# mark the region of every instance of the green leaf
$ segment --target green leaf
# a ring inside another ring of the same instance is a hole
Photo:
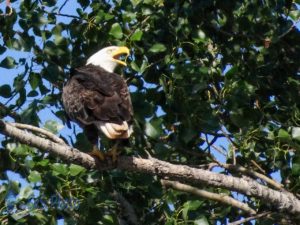
[[[8,186],[8,191],[9,189],[12,193],[17,194],[19,193],[20,187],[20,182],[18,181],[14,181],[10,180]]]
[[[140,41],[142,37],[143,33],[140,29],[137,29],[134,33],[130,38],[131,41]]]
[[[48,165],[49,164],[49,160],[48,159],[44,159],[39,161],[38,160],[37,165],[39,165],[43,167]]]
[[[0,66],[1,67],[8,69],[14,68],[16,64],[15,60],[13,60],[15,59],[9,56],[8,56],[3,60],[1,61]]]
[[[41,181],[41,176],[39,172],[37,171],[33,171],[35,170],[31,171],[28,177],[28,180],[31,182],[36,183]]]
[[[195,210],[199,208],[202,204],[203,202],[199,200],[195,200],[193,201],[188,201],[187,206],[188,204],[189,210]]]
[[[28,146],[24,145],[18,145],[18,146],[12,149],[12,152],[16,155],[20,156],[24,156],[28,155],[29,151],[30,153],[30,148]]]
[[[154,139],[155,139],[162,135],[163,131],[161,126],[162,120],[159,118],[154,118],[156,119],[152,119],[150,122],[146,122],[145,127],[145,131],[146,135]]]
[[[29,186],[27,186],[23,188],[20,190],[19,196],[18,194],[18,199],[27,199],[33,196],[34,193],[32,188]]]
[[[201,66],[200,71],[202,74],[207,74],[209,72],[209,68],[207,67],[202,67]]]
[[[69,168],[70,172],[71,177],[72,176],[76,176],[82,172],[86,170],[84,167],[78,165],[72,164],[71,164]]]
[[[56,121],[52,120],[47,120],[45,123],[44,128],[55,134],[57,134],[64,126],[60,124]]]
[[[139,67],[136,63],[137,62],[133,61],[130,63],[130,67],[134,70],[138,72],[140,72],[140,68]]]
[[[26,210],[22,210],[24,211],[17,211],[17,213],[12,214],[11,217],[16,221],[21,222],[21,219],[25,217],[26,216],[28,216],[29,212]]]
[[[300,141],[300,127],[292,127],[292,138],[296,140]]]
[[[297,176],[299,176],[300,174],[300,164],[296,163],[293,163],[292,168],[292,175]]]
[[[4,97],[5,98],[10,98],[12,96],[11,89],[10,85],[5,84],[5,85],[0,86],[0,96]]]
[[[29,78],[29,82],[32,89],[35,90],[37,88],[41,81],[41,78],[39,74],[35,73],[30,73]]]
[[[182,212],[183,218],[184,220],[188,220],[188,213],[189,211],[193,211],[197,209],[202,205],[202,201],[198,200],[194,200],[196,201],[188,201],[184,203]]]
[[[117,39],[121,39],[123,36],[122,28],[121,27],[119,23],[114,23],[111,28],[109,32],[110,35]]]
[[[103,219],[106,225],[107,224],[114,224],[114,221],[112,216],[110,215],[105,215],[104,214]]]
[[[0,204],[2,204],[2,203],[5,199],[7,195],[7,184],[3,183],[5,184],[1,184],[0,189]]]
[[[59,163],[55,163],[51,165],[53,174],[56,175],[67,175],[68,171],[68,169],[66,165],[64,164]]]
[[[37,91],[33,90],[31,91],[27,94],[27,97],[35,97],[39,95],[39,93]]]
[[[2,55],[6,50],[6,48],[0,45],[0,55]]]
[[[200,218],[195,220],[194,223],[194,225],[209,225],[209,223],[206,217],[203,216],[201,217]]]
[[[199,208],[199,207],[202,203],[201,201],[197,200],[193,201],[188,201],[184,203],[182,211],[182,216],[185,221],[189,220],[188,219],[188,213],[189,211],[193,211]]]
[[[165,45],[164,45],[160,43],[157,43],[153,45],[149,50],[151,52],[155,53],[162,52],[166,51],[166,49]]]
[[[33,158],[29,157],[27,158],[25,158],[25,162],[24,165],[25,165],[27,169],[31,169],[35,166],[35,162],[37,162],[31,159]]]
[[[280,129],[278,133],[278,138],[282,140],[282,141],[286,141],[290,140],[290,135],[286,130],[282,129]]]

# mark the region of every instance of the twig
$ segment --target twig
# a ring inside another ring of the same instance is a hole
[[[109,159],[105,161],[99,161],[89,155],[69,146],[59,144],[25,131],[19,129],[0,119],[0,133],[10,137],[21,143],[35,147],[42,151],[46,151],[56,156],[69,163],[79,164],[88,169],[96,169],[100,171],[107,170],[111,170],[116,168],[123,171],[143,173],[164,178],[186,182],[231,190],[256,198],[271,205],[276,212],[283,212],[288,215],[299,215],[300,211],[300,201],[296,196],[289,192],[285,191],[278,191],[265,186],[251,179],[245,178],[240,178],[218,173],[192,167],[186,165],[174,164],[153,158],[149,159],[138,158],[133,156],[119,156],[117,162],[113,162]]]
[[[226,139],[236,147],[238,147],[238,144],[233,141],[232,139],[223,128],[222,125],[220,129]]]
[[[289,29],[280,35],[278,36],[278,40],[279,40],[285,36],[291,31],[295,28],[300,21],[300,18],[298,18]]]
[[[233,161],[233,165],[236,165],[236,147],[234,146],[232,146],[232,155]]]
[[[82,21],[86,21],[86,20],[78,16],[67,14],[60,13],[59,11],[57,12],[49,12],[45,10],[41,10],[45,13],[48,14],[52,14],[57,16],[61,16],[71,18],[77,19]]]
[[[242,219],[228,224],[229,225],[238,225],[243,223],[248,222],[252,220],[267,216],[272,213],[270,212],[264,212],[253,216],[251,216],[247,218]]]
[[[205,198],[211,200],[220,202],[242,210],[251,215],[257,214],[256,213],[256,211],[251,208],[246,204],[226,195],[220,194],[218,194],[199,189],[192,186],[188,185],[175,181],[165,180],[161,180],[161,184],[166,187],[170,187],[176,190],[193,194],[197,196]]]
[[[50,14],[53,14],[57,16],[60,16],[72,18],[81,20],[85,20],[84,19],[78,16],[68,14],[58,13],[60,12],[57,13],[53,12]],[[51,13],[44,11],[49,14]]]
[[[228,154],[220,148],[214,145],[213,142],[215,141],[212,140],[209,144],[206,138],[205,139],[201,137],[199,138],[208,143],[208,145],[204,150],[204,151],[210,147],[214,148],[215,150],[224,156],[225,156]]]
[[[239,165],[235,165],[219,163],[220,166],[226,169],[231,170],[232,170],[244,173],[250,175],[250,176],[258,178],[265,181],[267,183],[276,188],[276,189],[283,190],[283,185],[266,176],[255,171],[250,170],[249,168],[245,168],[245,167]]]
[[[52,133],[47,130],[41,128],[26,124],[16,123],[8,123],[11,125],[20,129],[24,129],[29,130],[35,132],[36,132],[45,136],[49,139],[59,144],[66,145],[66,143],[61,139]]]
[[[265,170],[264,170],[253,160],[249,161],[259,170],[264,174],[266,173]]]
[[[58,11],[59,14],[60,12],[64,7],[69,0],[65,0],[65,1],[61,6]]]

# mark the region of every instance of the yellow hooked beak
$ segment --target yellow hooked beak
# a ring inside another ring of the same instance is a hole
[[[124,66],[127,66],[126,62],[125,62],[127,58],[128,57],[130,52],[128,48],[124,46],[120,47],[118,47],[118,49],[113,52],[112,53],[112,57],[114,61]],[[123,56],[121,55],[126,55],[125,58],[125,60],[123,61],[119,60],[120,56]]]

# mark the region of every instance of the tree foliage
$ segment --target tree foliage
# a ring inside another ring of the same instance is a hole
[[[83,132],[67,121],[61,102],[61,90],[71,68],[83,65],[88,57],[104,46],[113,45],[127,45],[132,51],[127,67],[122,73],[129,83],[135,113],[134,134],[129,147],[121,154],[150,156],[173,163],[204,167],[208,169],[220,162],[243,166],[249,171],[254,171],[276,179],[288,191],[299,197],[300,153],[300,80],[299,64],[300,54],[300,33],[296,26],[299,21],[299,6],[296,1],[282,0],[224,1],[220,0],[198,1],[129,0],[96,1],[82,0],[66,2],[47,0],[33,1],[12,1],[13,14],[0,16],[0,32],[1,76],[5,77],[8,70],[14,81],[1,83],[0,90],[1,101],[0,110],[1,117],[16,122],[42,127],[62,137],[70,144],[84,151],[89,149]],[[18,143],[8,137],[2,137],[2,148],[0,152],[0,224],[56,224],[57,219],[64,219],[65,224],[122,224],[128,217],[120,199],[114,193],[120,194],[133,208],[140,224],[224,224],[248,216],[242,210],[191,194],[165,188],[161,185],[160,178],[117,170],[106,172],[90,171],[78,165],[65,163],[59,158],[42,152],[35,148]],[[209,187],[196,187],[208,191],[233,197],[247,204],[259,212],[271,211],[270,216],[257,219],[257,224],[274,224],[286,219],[267,202],[237,194],[231,190]],[[29,185],[21,185],[19,181],[10,179],[6,171],[16,171]],[[246,174],[221,167],[218,172],[238,177]],[[45,123],[42,118],[48,112],[54,119]],[[108,148],[109,142],[103,138],[101,147]],[[62,125],[71,128],[61,132]],[[256,179],[267,186],[264,180]]]

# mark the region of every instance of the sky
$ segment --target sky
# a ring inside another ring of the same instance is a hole
[[[5,69],[0,67],[0,85],[7,84],[12,85],[15,75],[24,71],[23,67],[19,67],[12,69]],[[2,55],[0,55],[0,63],[5,57],[9,56],[13,57],[17,61],[21,58],[30,58],[31,53],[27,52],[21,52],[12,50],[8,50]],[[68,1],[64,7],[61,12],[65,14],[77,15],[76,9],[79,5],[74,1]],[[47,108],[40,112],[39,116],[41,120],[41,124],[45,124],[46,120],[54,120],[60,122],[55,116],[51,113],[49,108]],[[10,171],[8,173],[8,177],[13,180],[16,180],[20,182],[22,187],[24,187],[29,184],[16,173]],[[228,141],[224,138],[219,138],[216,144],[218,146],[223,146],[226,150],[228,146]],[[225,162],[226,158],[215,150],[214,154],[220,162]],[[71,130],[65,127],[60,131],[63,136],[67,136],[70,134]],[[58,17],[58,21],[59,20],[66,23],[71,18],[62,17]],[[17,9],[19,6],[19,1],[17,1],[12,4],[12,7]],[[280,176],[278,173],[274,173],[273,176],[276,180],[280,181]],[[7,99],[0,97],[0,103],[6,103]],[[57,223],[59,225],[63,225],[63,219],[59,219]],[[65,1],[59,0],[58,3],[60,5]],[[3,1],[1,6],[0,4],[0,8],[3,9]],[[297,26],[300,30],[300,26],[299,22]],[[29,104],[31,102],[27,102],[25,106]],[[2,44],[2,40],[0,40],[0,44]],[[81,129],[78,126],[77,129]],[[218,172],[218,169],[215,170]],[[1,186],[1,180],[0,183]]]
[[[12,86],[14,78],[15,78],[16,74],[21,73],[25,70],[21,67],[17,67],[13,69],[6,69],[0,67],[0,86],[4,84],[8,84]],[[23,52],[12,50],[8,50],[2,55],[0,55],[0,63],[5,57],[9,56],[13,57],[17,62],[21,58],[30,58],[31,54],[30,52]],[[39,116],[41,120],[41,124],[45,124],[47,120],[54,120],[60,123],[60,122],[52,113],[49,108],[47,108],[39,113]],[[18,174],[12,171],[7,171],[7,175],[9,179],[20,182],[21,188],[25,188],[29,183]],[[68,1],[65,6],[60,12],[66,14],[71,14],[76,15],[76,9],[79,5],[73,1]],[[71,130],[65,127],[60,131],[64,136],[68,136]],[[71,18],[58,17],[58,21],[67,22]],[[16,9],[19,7],[19,1],[17,1],[11,5]],[[63,225],[65,220],[60,219],[57,221],[57,225]],[[0,97],[0,103],[6,103],[7,99]],[[61,5],[65,1],[59,0],[57,5]],[[28,102],[24,105],[23,109],[25,109],[30,102]],[[0,38],[0,44],[4,43]],[[3,9],[2,5],[0,5],[0,8]],[[5,118],[8,120],[11,118]],[[0,185],[2,183],[0,179]],[[78,130],[81,129],[77,127]],[[0,136],[1,140],[3,138]]]

